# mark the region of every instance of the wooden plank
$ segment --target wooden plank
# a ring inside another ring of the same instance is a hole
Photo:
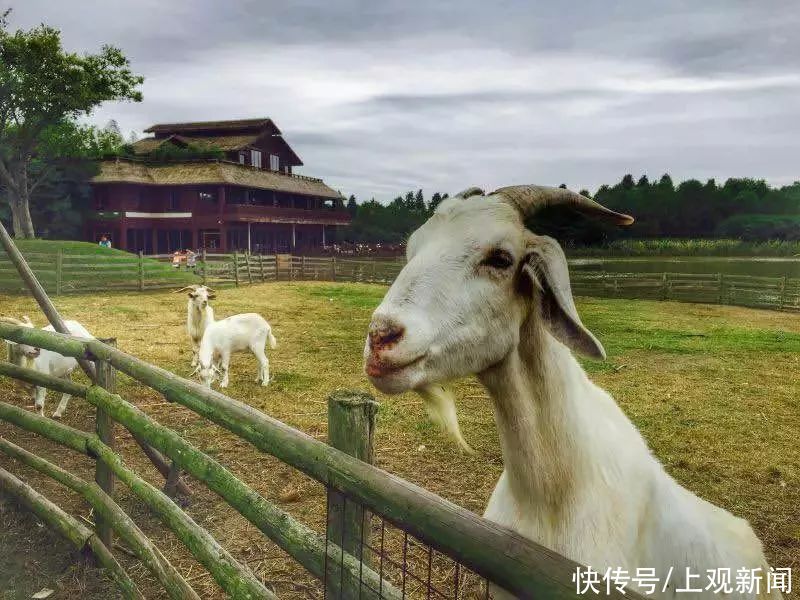
[[[371,395],[346,391],[336,391],[328,397],[328,442],[332,447],[369,464],[374,464],[374,436],[378,404]],[[337,544],[347,552],[363,560],[368,557],[362,555],[363,543],[368,533],[369,516],[364,507],[350,502],[350,509],[348,513],[346,497],[335,489],[328,488],[327,493],[328,518],[327,529],[327,539]]]

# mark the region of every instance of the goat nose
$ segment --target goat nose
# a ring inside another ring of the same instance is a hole
[[[405,332],[405,328],[393,321],[387,320],[382,320],[371,323],[369,331],[369,339],[370,347],[374,350],[381,349],[392,345],[401,340]]]

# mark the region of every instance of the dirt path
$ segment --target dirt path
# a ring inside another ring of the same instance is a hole
[[[120,597],[111,581],[104,576],[101,571],[85,564],[70,544],[42,525],[35,517],[25,510],[0,497],[0,600],[17,600],[28,599],[41,590],[48,589],[54,590],[47,600],[80,598],[87,600],[105,600]]]

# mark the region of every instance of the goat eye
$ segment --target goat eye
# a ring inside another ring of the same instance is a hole
[[[509,252],[497,249],[490,252],[480,263],[483,266],[488,266],[495,269],[504,270],[510,268],[513,264],[513,259]]]

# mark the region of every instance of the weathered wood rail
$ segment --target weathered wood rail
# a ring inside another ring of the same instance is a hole
[[[800,278],[739,275],[678,273],[664,272],[657,273],[586,271],[575,269],[570,275],[575,294],[596,297],[667,300],[734,305],[777,310],[800,310]],[[264,255],[204,253],[198,256],[196,266],[191,271],[181,262],[180,272],[197,282],[219,287],[248,285],[274,281],[323,281],[386,284],[392,283],[402,268],[403,260],[390,258],[319,257],[287,255]],[[103,263],[91,263],[93,257],[64,254],[26,253],[26,257],[45,289],[55,294],[82,293],[97,291],[147,291],[182,287],[186,282],[165,280],[153,266],[156,261],[171,262],[172,255],[105,257]],[[0,291],[12,293],[25,292],[26,288],[5,256],[0,253]]]
[[[275,457],[324,484],[335,501],[339,494],[356,502],[484,578],[522,598],[573,598],[577,596],[572,577],[579,565],[412,484],[292,428],[243,403],[147,363],[99,340],[83,340],[60,334],[0,323],[0,338],[44,348],[69,356],[104,361],[115,369],[250,442],[256,448]],[[65,390],[86,400],[172,459],[182,469],[205,484],[314,575],[324,580],[329,597],[400,597],[400,592],[354,553],[354,524],[343,518],[338,528],[344,547],[301,524],[232,475],[222,464],[196,449],[170,429],[162,426],[131,404],[99,385],[82,386],[0,362],[0,374],[55,390]],[[8,404],[0,402],[0,419],[42,436],[98,460],[161,518],[230,595],[243,598],[272,597],[271,593],[160,491],[139,477],[94,433],[83,432]],[[349,440],[344,450],[369,458],[368,440]],[[69,482],[57,467],[39,464],[43,472]],[[333,407],[330,414],[353,419],[349,411]],[[5,444],[0,449],[23,459],[26,455]],[[343,565],[336,575],[330,576],[331,565]],[[359,426],[368,439],[371,435],[370,426]],[[332,397],[331,402],[349,402],[340,395]],[[341,424],[330,426],[333,431],[343,431]],[[89,489],[72,481],[76,488]]]

